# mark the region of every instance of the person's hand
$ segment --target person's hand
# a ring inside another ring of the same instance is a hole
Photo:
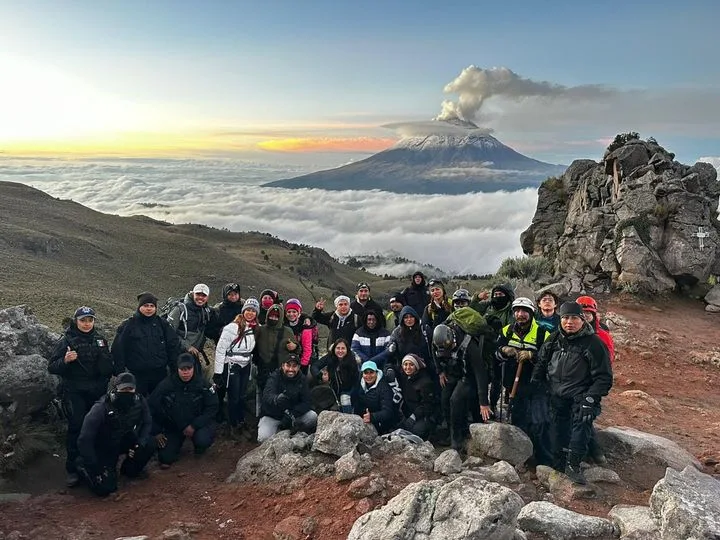
[[[488,422],[492,415],[492,412],[490,406],[486,405],[481,405],[480,408],[481,416],[483,420],[483,421]]]
[[[515,358],[518,352],[514,347],[507,346],[507,345],[500,348],[500,352],[505,356],[509,358]]]
[[[195,431],[194,427],[192,425],[188,425],[183,431],[183,433],[186,437],[190,438],[194,435]]]
[[[489,291],[484,290],[477,293],[477,296],[478,300],[483,301],[485,301],[489,299]]]
[[[366,411],[362,416],[364,423],[371,423],[371,415],[369,409],[366,409]]]
[[[215,386],[220,388],[224,387],[225,383],[225,379],[222,374],[217,374],[217,373],[213,375],[213,382]]]
[[[68,346],[66,352],[64,356],[64,360],[65,364],[73,362],[77,360],[78,356],[77,352],[73,350]]]
[[[519,362],[523,362],[530,361],[532,358],[533,353],[529,350],[521,350],[517,352],[516,357]]]
[[[448,381],[448,379],[445,373],[443,372],[442,371],[439,375],[439,380],[440,386],[444,388],[446,385]]]
[[[296,343],[291,339],[289,338],[286,345],[287,350],[291,352],[296,350],[297,348],[297,343]]]
[[[165,448],[165,447],[167,443],[167,438],[164,433],[160,433],[155,436],[155,438],[156,442],[159,448]]]
[[[136,453],[136,451],[139,446],[137,444],[130,448],[129,449],[127,454],[129,458],[134,458]]]
[[[197,358],[199,358],[200,354],[200,352],[196,347],[192,346],[191,345],[188,349],[188,352]]]
[[[599,402],[599,398],[594,396],[585,396],[581,403],[582,403],[579,413],[579,417],[580,421],[587,424],[591,424],[597,415],[598,411]]]
[[[275,405],[279,408],[284,410],[289,407],[291,403],[291,399],[286,393],[282,392],[275,397]]]
[[[324,298],[320,298],[316,303],[315,305],[315,309],[319,311],[323,311],[325,307],[325,300]]]

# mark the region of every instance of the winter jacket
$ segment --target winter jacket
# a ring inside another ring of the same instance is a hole
[[[561,329],[548,338],[539,351],[539,357],[532,374],[533,381],[548,381],[551,395],[567,399],[582,395],[590,395],[598,397],[607,395],[613,383],[612,371],[607,350],[601,339],[597,336],[587,322],[577,333],[568,335]]]
[[[342,359],[338,359],[334,352],[334,348],[312,365],[311,372],[314,380],[319,384],[321,379],[320,372],[324,369],[328,371],[330,385],[338,397],[341,393],[350,394],[354,394],[359,384],[359,367],[351,351]]]
[[[205,330],[205,336],[217,343],[225,326],[234,320],[237,315],[241,314],[244,301],[241,297],[237,302],[230,302],[227,298],[228,293],[235,289],[231,287],[235,284],[226,284],[222,291],[223,301],[217,304],[213,308],[213,316],[209,322]]]
[[[378,372],[378,377],[374,385],[368,387],[364,380],[360,377],[360,386],[357,398],[354,403],[354,407],[355,413],[361,416],[369,409],[371,416],[371,422],[380,434],[387,433],[393,429],[397,423],[398,419],[397,409],[393,401],[393,393],[388,383],[384,380],[382,372]]]
[[[396,327],[400,325],[399,312],[389,311],[385,317],[385,327],[388,331],[392,332]]]
[[[307,378],[299,372],[296,376],[289,378],[283,373],[282,368],[278,368],[270,374],[262,394],[261,414],[279,420],[283,419],[286,410],[288,410],[296,417],[302,416],[312,409],[312,402],[309,388]],[[285,408],[281,408],[277,403],[277,398],[282,392],[290,398],[290,405]]]
[[[429,329],[430,334],[437,325],[444,323],[447,318],[452,312],[452,306],[446,298],[443,298],[442,302],[438,304],[433,300],[425,307],[422,313],[422,324]]]
[[[362,323],[361,318],[351,309],[346,317],[342,317],[336,312],[328,312],[324,313],[317,309],[313,309],[312,318],[318,323],[327,326],[330,330],[327,341],[328,350],[334,342],[339,338],[343,338],[350,344],[354,334],[357,329]]]
[[[256,327],[254,331],[255,337],[255,346],[253,358],[253,362],[258,366],[258,379],[264,383],[269,373],[279,367],[289,356],[291,352],[287,350],[287,343],[292,342],[299,345],[292,331],[287,327],[283,325],[284,316],[282,306],[275,304],[267,311],[274,310],[278,312],[279,318],[277,322],[270,323]],[[297,354],[302,353],[298,347],[292,354]]]
[[[199,429],[208,425],[213,422],[219,407],[218,399],[213,388],[205,383],[201,373],[195,371],[191,380],[187,382],[182,381],[176,371],[169,375],[155,388],[149,399],[150,410],[158,431],[181,431],[190,425],[195,429]]]
[[[176,333],[167,321],[156,315],[146,317],[137,310],[134,315],[121,323],[116,333],[112,348],[112,353],[117,374],[127,369],[134,373],[168,368],[173,369],[180,351],[180,341]]]
[[[520,396],[530,393],[540,392],[545,393],[545,385],[538,385],[531,382],[532,373],[538,357],[538,352],[549,333],[532,318],[527,328],[523,328],[516,322],[503,328],[496,344],[498,361],[504,362],[504,378],[502,383],[505,388],[509,389],[513,387],[518,367],[517,359],[513,357],[507,357],[501,353],[500,349],[505,346],[510,346],[518,351],[523,350],[532,352],[532,358],[525,362],[521,374],[516,395]]]
[[[183,302],[172,309],[167,317],[167,321],[176,332],[180,339],[181,347],[182,351],[188,351],[192,346],[201,351],[205,341],[205,329],[210,322],[212,317],[213,310],[206,305],[200,306],[195,304],[192,293],[188,293]]]
[[[378,325],[382,327],[385,323],[382,306],[370,297],[363,305],[356,297],[351,303],[350,306],[352,312],[357,314],[360,320],[364,320],[364,317],[367,312],[372,311],[376,313],[378,317]]]
[[[419,314],[424,312],[425,308],[430,302],[430,296],[424,274],[421,272],[417,272],[412,276],[410,285],[403,290],[402,293],[406,301],[406,305],[411,307]],[[414,277],[419,274],[422,278],[421,284],[417,285],[414,282]]]
[[[264,289],[260,294],[258,299],[261,301],[262,297],[266,295],[271,296],[273,299],[274,305],[278,305],[282,303],[282,300],[278,292],[271,289]],[[257,318],[260,325],[266,324],[266,319],[268,310],[261,305],[260,311]]]
[[[600,317],[598,313],[595,313],[594,330],[597,335],[602,341],[606,347],[608,351],[611,365],[613,364],[615,357],[615,353],[614,342],[610,333],[604,326],[600,320]]]
[[[386,349],[374,357],[369,359],[376,362],[377,365],[381,367],[387,364],[399,365],[403,356],[410,353],[416,354],[422,358],[431,371],[435,371],[434,361],[432,357],[431,348],[431,339],[426,328],[421,323],[414,309],[409,306],[404,306],[400,313],[400,317],[401,321],[406,314],[412,314],[416,319],[416,323],[411,329],[402,324],[393,330],[387,343]]]
[[[380,326],[381,317],[378,312],[372,311],[367,311],[362,318],[362,326],[357,329],[352,339],[351,350],[355,355],[359,357],[361,362],[368,360],[376,356],[384,350],[390,338],[390,332],[386,329]],[[372,330],[367,327],[367,313],[374,313],[378,318],[378,325]]]
[[[148,443],[151,435],[152,419],[149,407],[145,398],[139,394],[135,394],[135,400],[132,406],[126,411],[121,410],[114,405],[114,392],[110,392],[95,403],[85,417],[77,442],[79,454],[88,468],[92,469],[103,462],[103,457],[97,453],[111,456],[121,450],[121,443],[134,439],[139,444],[144,446]]]
[[[514,322],[514,318],[512,310],[512,303],[515,297],[514,290],[510,284],[503,284],[492,287],[490,295],[490,299],[486,301],[479,301],[476,296],[469,306],[474,309],[484,316],[489,325],[493,327],[498,335],[503,327]],[[494,306],[492,302],[492,296],[497,289],[503,291],[506,295],[507,303],[501,307]]]
[[[238,331],[239,327],[237,323],[232,322],[225,326],[216,346],[214,366],[214,374],[222,374],[225,366],[229,364],[232,365],[236,364],[242,367],[249,365],[252,360],[253,352],[255,345],[255,337],[253,329],[247,328],[240,339],[238,339]]]
[[[489,405],[488,392],[491,375],[491,368],[484,351],[488,342],[487,338],[483,335],[473,336],[466,342],[465,338],[467,334],[459,327],[455,329],[456,335],[456,346],[449,358],[437,357],[437,366],[438,372],[457,379],[464,379],[476,387],[480,404],[485,406]],[[463,347],[464,342],[468,344]]]
[[[107,385],[113,372],[113,363],[108,344],[104,337],[94,329],[88,333],[81,332],[73,321],[66,330],[63,336],[56,344],[48,362],[48,371],[52,374],[61,376],[64,391],[88,391],[97,395],[102,394],[107,390]],[[65,363],[64,358],[68,348],[77,352],[78,356],[74,362]]]
[[[307,366],[318,358],[318,333],[317,324],[312,318],[305,314],[300,314],[294,325],[286,320],[284,324],[293,332],[295,339],[302,347],[302,352],[300,362],[302,366]]]
[[[403,398],[402,413],[408,418],[414,415],[414,420],[429,419],[433,417],[439,405],[439,401],[434,382],[425,368],[416,371],[412,376],[408,377],[403,370],[398,370],[398,376]]]

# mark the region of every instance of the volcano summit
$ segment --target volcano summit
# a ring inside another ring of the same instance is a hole
[[[358,162],[289,179],[276,181],[264,185],[271,187],[298,188],[316,188],[330,190],[370,190],[375,189],[399,193],[444,194],[461,194],[473,192],[512,191],[537,186],[549,176],[561,174],[566,166],[545,163],[520,154],[470,122],[464,121],[437,121],[438,133],[403,138],[390,148]]]

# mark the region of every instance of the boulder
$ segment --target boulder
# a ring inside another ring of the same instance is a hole
[[[584,470],[585,479],[591,484],[598,483],[621,484],[622,481],[618,473],[610,469],[597,466],[591,466]]]
[[[716,283],[705,296],[704,299],[706,303],[717,306],[720,306],[720,285]]]
[[[602,518],[586,516],[560,507],[545,501],[536,501],[528,504],[522,508],[517,519],[518,527],[526,532],[541,534],[553,540],[570,540],[579,538],[588,539],[598,538],[603,540],[615,536],[615,529],[612,522]]]
[[[371,449],[372,455],[385,456],[398,456],[407,463],[417,465],[424,469],[432,470],[437,456],[434,447],[431,442],[425,441],[419,444],[408,439],[402,436],[390,433],[376,438]]]
[[[433,468],[434,472],[447,475],[460,472],[462,469],[462,460],[460,455],[455,449],[450,449],[443,452],[435,459]]]
[[[649,507],[642,506],[620,505],[616,505],[610,511],[608,515],[620,532],[620,540],[660,540],[659,530]]]
[[[516,527],[516,517],[523,504],[522,498],[510,489],[496,484],[461,476],[451,481],[441,480],[423,481],[409,485],[383,507],[359,517],[354,524],[348,536],[348,540],[402,539],[443,540],[463,539],[504,540],[512,538]]]
[[[533,446],[529,437],[518,427],[503,423],[494,422],[492,423],[479,423],[470,425],[470,439],[468,443],[468,455],[482,457],[486,456],[498,460],[506,461],[514,466],[521,465],[533,455]]]
[[[348,486],[347,493],[351,498],[360,499],[366,498],[378,494],[384,494],[387,487],[386,481],[381,476],[376,475],[375,475],[361,477],[356,479]]]
[[[580,499],[591,499],[597,497],[598,493],[597,489],[591,484],[587,484],[583,485],[572,482],[565,474],[543,465],[536,466],[536,476],[541,485],[547,489],[554,499],[566,503]]]
[[[367,473],[372,469],[372,462],[369,454],[361,454],[355,449],[354,449],[342,456],[335,462],[335,477],[338,482],[354,479]]]
[[[679,472],[668,468],[664,478],[656,484],[650,498],[650,507],[655,518],[659,523],[662,540],[705,540],[720,538],[720,481],[699,471],[691,465]]]
[[[49,359],[55,344],[61,336],[40,323],[30,309],[23,305],[0,310],[0,360],[15,355],[39,355]]]
[[[667,467],[671,467],[677,470],[681,470],[688,466],[701,468],[700,462],[693,456],[674,442],[662,437],[625,427],[611,427],[597,431],[598,441],[611,465],[617,465],[627,471],[636,471],[632,478],[641,488],[650,489],[663,476]]]
[[[375,428],[370,424],[365,424],[360,416],[332,411],[323,411],[319,414],[312,450],[340,457],[355,449],[358,444],[362,443],[368,446],[372,445],[377,435]]]
[[[482,479],[489,482],[494,482],[504,484],[516,484],[520,483],[520,478],[516,469],[511,465],[505,461],[499,461],[490,466],[484,466],[467,470],[462,473],[469,476]]]

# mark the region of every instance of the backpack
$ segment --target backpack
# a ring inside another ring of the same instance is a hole
[[[492,372],[493,360],[494,352],[492,347],[483,346],[486,343],[494,340],[494,332],[492,328],[481,314],[475,310],[469,307],[462,307],[452,312],[445,322],[446,325],[459,330],[463,338],[458,348],[457,357],[462,358],[464,363],[464,356],[470,341],[474,340],[482,346],[482,354],[489,371]]]
[[[173,310],[176,306],[182,306],[181,310],[180,319],[183,322],[187,320],[187,309],[184,303],[184,296],[182,297],[169,297],[165,303],[157,310],[157,315],[163,319],[167,320],[169,315]]]

